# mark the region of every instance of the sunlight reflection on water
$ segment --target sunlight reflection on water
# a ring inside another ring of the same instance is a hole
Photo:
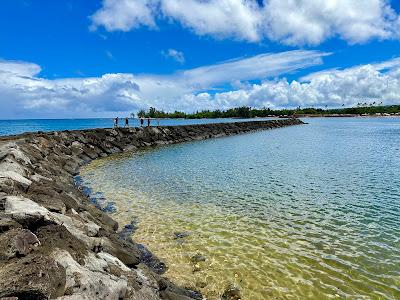
[[[233,282],[241,287],[243,299],[321,299],[338,297],[342,298],[393,299],[400,298],[400,237],[399,231],[400,213],[400,119],[311,119],[309,125],[292,127],[164,147],[133,154],[129,153],[95,161],[81,171],[86,183],[115,203],[117,209],[113,216],[122,225],[130,223],[134,217],[138,217],[139,227],[133,238],[147,246],[167,263],[169,269],[166,275],[182,285],[198,289],[209,299],[218,299],[226,286]],[[192,258],[196,253],[206,257],[205,261],[193,262]],[[187,237],[177,238],[174,233],[189,233]]]

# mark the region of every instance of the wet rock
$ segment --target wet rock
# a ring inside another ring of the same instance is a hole
[[[118,233],[119,238],[125,241],[127,241],[133,243],[132,239],[132,235],[134,234],[138,227],[138,222],[135,218],[135,220],[131,221],[131,223],[124,226],[124,228],[119,232]]]
[[[156,278],[158,282],[160,290],[161,290],[160,294],[162,299],[194,299],[199,300],[203,299],[203,298],[200,292],[187,288],[179,287],[174,284],[169,280],[160,276],[156,277]]]
[[[154,272],[158,274],[162,274],[166,272],[167,268],[167,267],[164,262],[163,262],[149,251],[145,246],[141,244],[137,244],[137,247],[140,253],[140,260],[145,264]]]
[[[62,266],[57,263],[50,256],[39,254],[29,254],[31,255],[21,258],[15,258],[5,263],[0,261],[0,297],[17,297],[20,299],[47,299],[64,295],[65,283],[66,283],[65,270]]]
[[[116,211],[115,202],[110,202],[104,197],[103,193],[99,192],[92,194],[90,194],[90,201],[99,209],[104,212],[109,213],[115,213]],[[85,193],[90,191],[92,190],[86,190]]]
[[[221,297],[221,300],[239,300],[241,299],[241,295],[239,287],[236,286],[232,284],[228,286]]]
[[[189,297],[188,297],[184,295],[177,294],[167,290],[168,291],[162,291],[160,294],[162,299],[169,300],[187,300],[194,299]]]
[[[73,177],[74,182],[77,187],[78,185],[78,187],[83,185],[83,180],[81,176],[77,175]]]

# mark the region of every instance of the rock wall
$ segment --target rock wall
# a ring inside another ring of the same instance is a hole
[[[236,134],[257,130],[268,129],[303,124],[300,120],[295,119],[182,126],[135,128],[99,129],[25,134],[0,138],[0,297],[17,297],[17,299],[46,299],[50,298],[69,299],[202,299],[202,295],[189,289],[178,287],[161,275],[166,266],[143,247],[124,235],[118,234],[118,224],[108,215],[97,209],[79,189],[74,183],[73,176],[77,175],[81,166],[97,158],[107,156],[114,153],[142,148]]]

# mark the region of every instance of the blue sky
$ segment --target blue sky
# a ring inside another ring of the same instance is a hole
[[[0,118],[84,117],[111,116],[154,106],[168,110],[180,110],[191,111],[206,108],[225,108],[243,105],[263,107],[328,106],[352,105],[356,103],[379,100],[387,104],[400,103],[400,32],[400,1],[370,0],[333,0],[329,2],[321,0],[258,0],[207,0],[106,0],[102,1],[2,0],[0,4],[0,101],[3,107]]]

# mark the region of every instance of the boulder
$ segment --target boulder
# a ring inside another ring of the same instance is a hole
[[[33,249],[40,245],[40,242],[35,234],[28,230],[19,228],[15,228],[8,231],[0,236],[0,260],[8,260],[15,257],[19,257],[28,255]]]
[[[105,266],[107,266],[107,262],[92,255],[85,258],[85,266],[81,265],[73,259],[73,258],[67,251],[59,249],[53,252],[52,257],[61,265],[65,268],[66,276],[66,284],[65,286],[67,294],[79,294],[82,298],[87,297],[90,299],[120,299],[124,298],[127,290],[127,279],[123,277],[120,278],[104,271]]]
[[[51,220],[49,211],[35,202],[27,198],[20,196],[6,196],[5,199],[5,206],[4,213],[11,218],[17,222],[25,227],[29,227],[35,224],[43,223],[43,222]]]
[[[52,258],[46,255],[38,254],[33,253],[25,257],[19,258],[14,258],[6,263],[0,261],[0,297],[17,297],[20,299],[43,299],[55,298],[64,294],[66,279],[65,269]]]
[[[233,284],[230,284],[225,290],[222,296],[221,295],[221,300],[240,300],[241,298],[240,288]]]

